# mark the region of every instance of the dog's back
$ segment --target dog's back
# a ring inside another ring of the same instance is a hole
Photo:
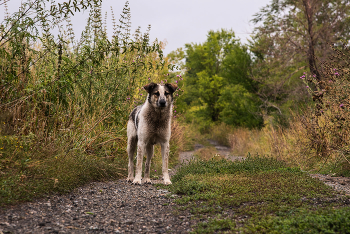
[[[143,105],[138,105],[140,106],[135,107],[129,116],[129,121],[133,123],[130,124],[133,124],[136,132],[138,127],[139,121],[138,115]],[[129,127],[128,128],[129,130]]]

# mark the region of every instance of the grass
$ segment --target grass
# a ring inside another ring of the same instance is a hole
[[[40,145],[30,136],[0,135],[0,206],[4,206],[26,201],[30,201],[37,198],[54,193],[66,193],[71,191],[75,188],[90,182],[95,181],[117,180],[126,176],[127,170],[128,156],[126,152],[125,137],[116,142],[109,141],[110,145],[104,145],[104,147],[91,147],[87,150],[79,149],[74,149],[67,153],[63,143],[53,142]],[[178,125],[176,121],[173,121],[172,128],[172,137],[170,143],[169,169],[178,164],[178,151],[182,150],[182,128]],[[159,146],[157,144],[151,166],[151,175],[153,179],[160,178],[162,173],[162,160]]]
[[[103,157],[95,155],[90,155],[84,152],[78,152],[67,154],[63,152],[53,152],[37,150],[35,154],[31,154],[33,150],[27,150],[32,146],[23,144],[18,145],[17,142],[25,143],[26,141],[16,137],[4,136],[2,139],[8,138],[5,145],[3,140],[0,155],[0,163],[1,167],[0,180],[0,205],[2,206],[25,201],[30,201],[35,198],[54,193],[66,193],[71,191],[75,188],[92,181],[110,180],[114,180],[125,176],[126,172],[125,168],[126,160],[125,153],[118,151],[114,152],[115,157]],[[10,144],[14,140],[15,144]]]
[[[320,210],[314,211],[301,210],[297,211],[293,215],[289,216],[283,215],[275,217],[269,217],[257,222],[257,225],[253,225],[251,222],[247,227],[247,232],[254,233],[322,233],[350,233],[350,207],[341,207],[343,208],[336,209],[328,208]]]
[[[288,167],[285,162],[269,157],[252,156],[241,162],[231,162],[215,158],[206,161],[200,160],[190,162],[188,166],[183,166],[172,179],[173,184],[169,188],[172,192],[181,195],[176,200],[180,210],[189,210],[198,219],[207,220],[198,224],[195,228],[196,233],[230,232],[257,233],[303,233],[304,229],[315,233],[319,230],[324,230],[323,233],[343,233],[339,230],[350,230],[350,220],[346,218],[331,221],[335,217],[341,217],[341,214],[348,214],[350,210],[342,207],[346,199],[318,180],[312,178],[306,173],[295,167]],[[301,220],[309,220],[315,221],[303,222],[294,229],[290,228]],[[316,225],[317,221],[322,224]],[[327,220],[328,224],[322,221]]]
[[[278,126],[274,126],[267,121],[265,127],[260,130],[241,128],[235,128],[223,123],[211,126],[208,133],[201,135],[189,132],[185,133],[193,139],[199,135],[199,142],[204,142],[204,145],[208,144],[205,139],[212,139],[223,145],[230,146],[232,150],[232,154],[238,156],[244,156],[249,154],[254,155],[263,152],[264,155],[268,155],[279,160],[285,161],[290,166],[297,167],[307,171],[317,171],[324,174],[330,174],[340,176],[350,176],[350,158],[348,154],[345,154],[340,151],[333,151],[329,150],[329,154],[325,156],[320,155],[310,146],[311,142],[307,130],[303,121],[304,116],[299,116],[295,114],[290,123],[290,127],[286,128]],[[194,132],[200,131],[195,126],[191,126]],[[202,159],[211,157],[209,156],[204,156],[204,151]],[[329,141],[328,137],[326,140]]]

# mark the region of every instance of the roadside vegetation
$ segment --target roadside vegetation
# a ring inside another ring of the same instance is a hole
[[[0,26],[0,206],[26,201],[55,192],[64,193],[91,181],[114,180],[125,177],[127,168],[126,139],[126,121],[131,110],[143,102],[146,94],[141,87],[150,82],[174,82],[180,86],[175,95],[170,156],[170,166],[176,166],[179,151],[192,150],[196,142],[207,146],[196,154],[197,159],[182,167],[172,180],[173,184],[168,189],[180,195],[176,200],[180,209],[189,209],[200,222],[195,228],[197,233],[229,232],[260,233],[347,233],[350,228],[348,198],[332,190],[319,181],[311,178],[307,173],[318,172],[342,176],[350,176],[350,113],[349,42],[350,38],[349,3],[344,0],[290,0],[273,1],[254,15],[254,35],[247,44],[242,44],[231,29],[210,30],[204,43],[189,43],[164,57],[162,50],[165,43],[149,40],[150,26],[143,33],[140,28],[131,33],[131,13],[127,2],[119,17],[115,17],[113,10],[104,19],[100,1],[73,1],[58,3],[36,0],[24,2],[18,12],[10,14],[6,11]],[[233,155],[247,157],[243,162],[226,162],[206,140],[212,139],[232,148]],[[89,17],[80,39],[74,34],[70,17],[79,10],[89,11]],[[153,179],[159,178],[161,170],[160,148],[156,146],[151,168]],[[107,29],[106,19],[113,21],[113,29]],[[109,39],[106,30],[113,30],[113,36]]]
[[[149,41],[150,26],[143,34],[140,28],[131,33],[131,18],[130,9],[127,2],[119,17],[115,17],[113,10],[108,16],[114,25],[112,38],[107,38],[107,28],[103,21],[100,1],[73,1],[61,4],[49,3],[45,1],[25,1],[19,11],[11,15],[5,12],[5,18],[0,27],[0,132],[0,204],[4,205],[39,197],[52,192],[67,192],[90,181],[119,179],[125,176],[127,163],[126,144],[126,121],[131,110],[137,105],[143,103],[146,93],[141,87],[150,82],[177,82],[181,88],[181,80],[173,74],[169,75],[169,67],[162,54],[163,43]],[[70,17],[75,11],[88,10],[89,18],[80,38],[75,37]],[[177,162],[176,154],[181,147],[181,127],[174,121],[170,164]],[[160,173],[161,161],[157,149],[152,169],[156,176]]]
[[[349,41],[350,37],[347,17],[350,7],[346,1],[325,1],[300,0],[296,1],[273,1],[257,13],[251,21],[256,24],[255,33],[248,44],[241,44],[232,30],[209,31],[205,43],[190,43],[168,55],[171,62],[182,68],[185,93],[178,100],[179,109],[182,114],[181,122],[187,130],[184,138],[191,142],[185,148],[192,149],[195,142],[206,146],[195,153],[196,159],[186,166],[182,167],[174,178],[169,190],[181,196],[175,200],[180,205],[179,210],[189,210],[200,223],[194,228],[197,233],[348,233],[350,228],[348,198],[333,191],[321,182],[310,177],[307,173],[322,173],[334,176],[350,176],[350,153],[349,149],[350,131],[349,64],[350,58]],[[232,148],[233,155],[247,157],[243,162],[227,162],[206,141],[211,139]]]
[[[188,133],[189,139],[213,139],[232,148],[234,154],[242,156],[257,154],[270,156],[306,170],[343,175],[348,175],[350,158],[349,144],[350,128],[349,68],[350,52],[348,47],[350,38],[349,21],[345,20],[350,9],[346,1],[326,1],[300,0],[296,1],[273,1],[253,16],[252,23],[256,24],[254,35],[248,44],[242,44],[233,31],[224,29],[209,32],[204,43],[187,43],[184,50],[180,48],[168,55],[169,61],[182,68],[185,92],[179,99],[177,103],[182,123],[195,132]]]
[[[322,182],[309,176],[306,172],[302,172],[298,167],[289,167],[283,162],[270,157],[264,157],[256,155],[248,157],[243,161],[232,162],[214,157],[208,160],[199,159],[191,162],[187,165],[182,167],[172,179],[173,184],[169,187],[170,191],[179,195],[175,202],[179,205],[177,212],[181,213],[182,210],[188,210],[193,214],[192,218],[200,221],[195,228],[195,233],[213,233],[217,232],[234,233],[238,232],[245,233],[347,233],[350,228],[350,208],[348,207],[349,197],[340,195]]]

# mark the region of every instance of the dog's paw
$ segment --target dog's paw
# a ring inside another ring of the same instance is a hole
[[[164,180],[164,184],[167,185],[169,185],[173,183],[168,179],[169,180]]]
[[[149,179],[151,178],[143,178],[142,181],[143,184],[152,184],[151,180]]]
[[[127,182],[133,182],[134,178],[135,177],[128,177],[127,180]]]
[[[133,184],[137,185],[141,185],[141,179],[135,178],[132,183]]]

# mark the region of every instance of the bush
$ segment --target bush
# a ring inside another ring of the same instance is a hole
[[[306,117],[302,119],[302,121],[308,134],[308,148],[312,149],[315,156],[325,160],[329,159],[330,157],[339,158],[345,162],[349,162],[350,150],[349,146],[350,134],[350,78],[349,69],[347,65],[350,61],[350,49],[344,44],[337,46],[331,45],[333,52],[327,61],[320,62],[321,81],[316,80],[316,74],[307,75],[309,76],[304,75],[300,78],[304,79],[310,93],[312,94],[314,102],[314,107],[310,112],[306,113]]]

